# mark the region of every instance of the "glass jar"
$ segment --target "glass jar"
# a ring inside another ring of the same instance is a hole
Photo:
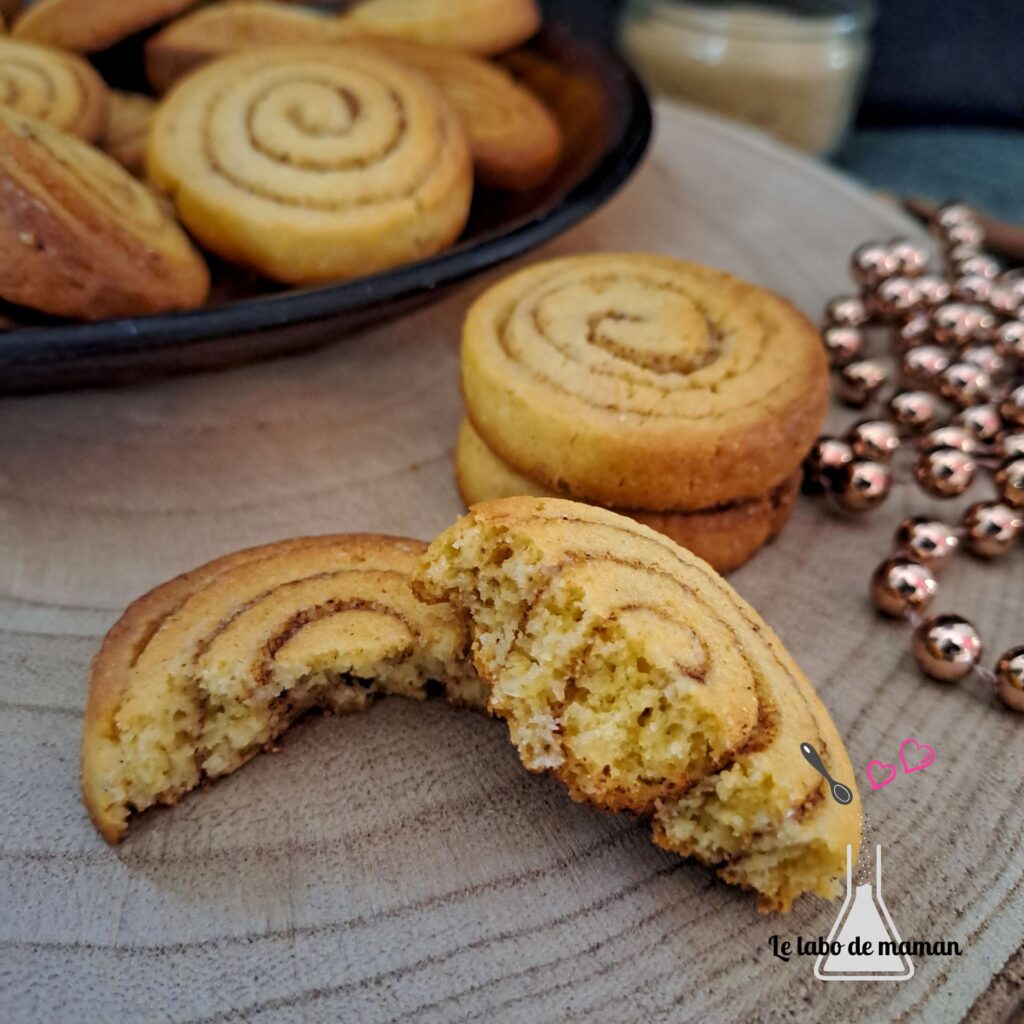
[[[622,47],[652,88],[760,127],[793,146],[817,154],[831,153],[841,143],[858,105],[870,53],[869,32],[876,14],[871,0],[629,0],[622,27]]]

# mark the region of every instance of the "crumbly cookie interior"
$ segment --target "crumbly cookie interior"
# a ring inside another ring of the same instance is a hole
[[[473,627],[475,665],[491,687],[491,709],[505,717],[524,764],[532,770],[556,770],[576,796],[610,806],[649,811],[655,798],[668,795],[706,774],[727,751],[730,738],[729,723],[713,715],[699,692],[711,667],[702,639],[679,620],[669,623],[653,607],[640,604],[619,608],[613,618],[592,612],[592,599],[579,572],[551,578],[538,550],[529,539],[490,525],[479,525],[455,538],[445,554],[429,562],[422,577],[428,592],[452,596],[468,610]]]
[[[609,551],[599,541],[608,524],[588,524],[598,532],[578,551],[554,559],[534,541],[536,530],[471,512],[469,521],[435,542],[413,585],[430,599],[444,598],[469,614],[475,664],[491,689],[491,708],[505,719],[526,767],[555,772],[574,796],[613,810],[623,808],[651,815],[657,843],[714,866],[727,881],[758,891],[762,909],[786,909],[801,892],[835,897],[847,842],[859,842],[859,814],[854,808],[839,828],[819,782],[797,763],[801,730],[832,753],[841,746],[830,723],[820,729],[787,655],[774,663],[767,627],[745,624],[746,607],[707,566],[693,558],[694,576],[685,586],[695,593],[695,605],[671,600],[680,583],[669,573],[671,554],[662,559],[642,528],[635,528],[653,556],[645,567],[618,562],[603,576],[605,604],[599,587],[586,584],[608,566]],[[720,600],[730,601],[721,624],[706,610]],[[698,620],[694,606],[706,609]]]
[[[446,609],[421,606],[409,589],[408,572],[414,556],[402,553],[408,564],[350,564],[349,552],[342,550],[316,549],[298,557],[257,560],[200,589],[153,627],[132,658],[130,684],[100,737],[88,743],[88,777],[100,780],[89,791],[102,793],[102,807],[91,808],[108,838],[122,834],[130,814],[160,803],[172,803],[204,781],[233,772],[283,733],[300,715],[317,708],[341,714],[365,709],[381,694],[421,699],[441,690],[450,702],[484,708],[486,691],[466,658],[464,632]]]

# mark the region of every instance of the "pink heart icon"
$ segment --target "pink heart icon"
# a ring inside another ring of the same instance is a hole
[[[872,760],[867,766],[866,772],[871,787],[876,790],[884,787],[891,783],[895,778],[898,771],[896,766],[892,764],[877,760]],[[881,769],[878,773],[879,777],[876,781],[874,769]]]
[[[926,768],[932,764],[935,758],[935,753],[932,747],[926,744],[919,744],[911,738],[907,738],[901,745],[899,750],[901,762],[905,773],[909,774]],[[911,763],[908,765],[907,752],[911,754]],[[914,757],[915,753],[919,756]]]

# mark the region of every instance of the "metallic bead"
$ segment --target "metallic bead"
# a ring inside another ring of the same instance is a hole
[[[1006,369],[1006,359],[994,345],[987,343],[969,345],[960,351],[959,358],[962,362],[974,364],[991,378],[998,376]]]
[[[943,242],[949,253],[958,250],[965,251],[969,249],[978,250],[985,244],[985,231],[977,221],[966,221],[953,225],[943,231]]]
[[[959,303],[946,303],[933,308],[931,317],[933,335],[940,344],[964,344],[970,340],[970,332],[966,320],[966,305]]]
[[[916,390],[907,390],[894,393],[888,404],[889,413],[898,426],[910,433],[920,433],[933,427],[938,421],[941,410],[939,399],[928,392]]]
[[[865,341],[862,333],[858,328],[845,326],[829,326],[822,331],[822,340],[832,366],[841,366],[860,356],[864,348]]]
[[[992,340],[999,322],[997,318],[987,306],[978,304],[968,304],[965,308],[965,318],[970,341],[987,342]]]
[[[922,305],[932,307],[940,305],[949,301],[951,297],[951,286],[945,279],[936,275],[926,275],[916,279],[917,288]]]
[[[995,481],[997,489],[1003,501],[1015,509],[1024,509],[1024,457],[1016,456],[1005,461],[1000,467],[995,475]]]
[[[973,209],[965,204],[957,202],[951,202],[943,205],[936,211],[933,220],[934,225],[940,230],[947,230],[955,226],[966,223],[977,224],[977,215]]]
[[[957,449],[945,447],[926,449],[917,454],[914,466],[915,479],[922,488],[937,497],[948,498],[959,496],[965,492],[973,481],[977,467],[973,458],[968,454]]]
[[[1017,458],[1024,455],[1024,432],[1007,432],[1000,435],[996,444],[996,450],[999,456],[1005,460]]]
[[[945,252],[947,265],[952,268],[973,256],[979,255],[982,251],[981,246],[971,243],[964,243],[950,246]]]
[[[999,437],[1002,427],[1002,419],[998,407],[991,403],[986,403],[969,406],[959,411],[954,418],[954,424],[962,426],[981,444],[987,446],[995,444]]]
[[[904,353],[913,348],[928,344],[931,339],[931,324],[929,316],[925,313],[915,313],[897,327],[893,339],[894,347],[898,353]]]
[[[888,374],[884,366],[876,360],[862,359],[848,364],[840,370],[836,387],[838,397],[846,404],[852,407],[861,407],[867,404],[885,384],[888,378]]]
[[[889,495],[892,485],[892,475],[890,467],[883,463],[865,460],[856,460],[843,466],[838,470],[836,487],[832,494],[838,504],[847,511],[858,512],[867,511],[880,505]]]
[[[899,274],[905,277],[918,277],[926,271],[929,260],[929,251],[924,245],[901,237],[890,239],[886,247],[889,254],[897,261]]]
[[[1007,394],[999,406],[999,412],[1003,419],[1015,427],[1024,427],[1024,384],[1020,384]]]
[[[961,408],[984,400],[991,386],[991,380],[983,370],[971,363],[962,362],[952,364],[939,376],[938,387],[943,397]]]
[[[825,314],[826,322],[831,325],[839,326],[858,327],[862,326],[869,321],[869,314],[864,302],[860,296],[847,295],[837,297],[830,301],[826,307]]]
[[[995,343],[998,349],[1004,357],[1009,358],[1015,357],[1019,360],[1024,360],[1024,321],[1016,319],[1005,322],[995,330]]]
[[[977,254],[968,257],[958,262],[954,269],[958,277],[980,276],[992,281],[999,277],[1001,271],[1001,267],[998,261],[989,255]]]
[[[925,516],[917,516],[904,519],[896,531],[895,540],[898,549],[907,553],[915,560],[930,567],[934,571],[942,570],[959,548],[959,536],[953,528],[942,522]]]
[[[1006,707],[1017,712],[1024,712],[1024,645],[1005,651],[996,665],[996,694]]]
[[[1024,305],[1024,275],[1019,271],[1008,271],[996,279],[989,301],[996,310],[1007,315],[1012,315]]]
[[[851,259],[851,274],[857,283],[866,287],[873,287],[886,278],[897,275],[901,272],[899,258],[883,243],[867,243],[856,250]]]
[[[963,518],[964,544],[971,553],[984,558],[994,558],[1009,552],[1016,543],[1024,526],[1024,517],[1021,512],[1001,503],[989,501],[975,503],[969,507]]]
[[[945,349],[939,346],[926,344],[911,349],[904,354],[900,364],[901,376],[907,383],[917,385],[932,385],[951,364],[951,358]]]
[[[914,657],[922,671],[932,678],[944,682],[958,681],[968,675],[980,661],[983,651],[982,642],[977,630],[968,620],[953,614],[945,614],[928,619],[915,630],[912,645]]]
[[[877,609],[884,614],[896,618],[902,618],[915,611],[922,611],[931,604],[938,592],[938,583],[930,568],[907,557],[898,555],[883,562],[877,567],[872,577],[870,589],[872,599]]]
[[[863,420],[854,425],[846,437],[856,458],[888,463],[900,446],[899,433],[893,424],[885,420]]]
[[[833,437],[823,436],[817,440],[804,460],[804,492],[810,494],[820,494],[834,487],[838,472],[842,466],[853,461],[854,457],[852,449],[848,443]]]
[[[908,277],[901,276],[889,278],[880,282],[871,298],[870,307],[873,312],[884,317],[898,317],[908,314],[923,304],[923,297],[917,281]]]
[[[973,455],[978,453],[980,446],[975,437],[964,427],[960,425],[951,424],[939,427],[925,434],[919,441],[919,449],[948,447]]]
[[[987,341],[997,328],[996,316],[984,306],[970,304],[949,302],[935,308],[932,312],[932,328],[936,341],[942,344],[964,345],[972,341]]]
[[[993,282],[989,278],[978,275],[958,277],[954,282],[951,289],[951,296],[956,301],[972,304],[978,304],[987,303],[993,290]]]

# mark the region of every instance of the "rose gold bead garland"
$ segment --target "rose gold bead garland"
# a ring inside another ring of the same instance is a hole
[[[984,234],[972,210],[960,204],[948,204],[938,211],[931,227],[944,248],[947,277],[929,274],[926,247],[901,239],[861,246],[852,256],[851,271],[861,293],[836,298],[827,305],[822,340],[837,375],[836,394],[848,407],[864,408],[878,401],[891,376],[884,363],[867,355],[867,328],[891,326],[891,346],[902,385],[885,403],[885,415],[858,421],[843,438],[820,437],[805,461],[804,493],[829,494],[840,507],[851,512],[864,512],[885,502],[893,485],[892,460],[900,448],[916,437],[913,471],[915,482],[933,497],[950,498],[964,494],[981,471],[992,471],[999,500],[973,503],[957,528],[925,516],[905,519],[895,535],[896,554],[877,567],[870,583],[873,602],[883,614],[908,620],[914,626],[913,653],[920,668],[932,678],[949,683],[973,673],[985,680],[1009,709],[1024,713],[1024,645],[1004,652],[993,671],[981,665],[983,645],[976,627],[958,615],[923,616],[939,591],[936,575],[962,546],[979,558],[992,559],[1010,552],[1024,535],[1024,271],[1003,272],[997,261],[981,251]]]

